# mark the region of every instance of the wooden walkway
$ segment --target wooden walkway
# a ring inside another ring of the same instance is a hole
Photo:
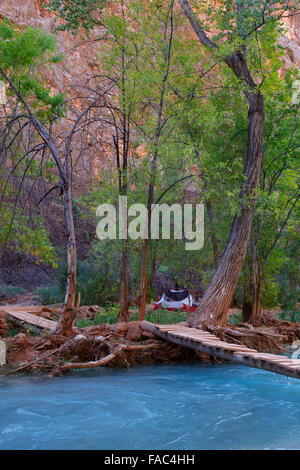
[[[300,379],[300,359],[290,359],[284,356],[266,353],[260,353],[255,350],[242,345],[224,342],[214,335],[206,331],[199,329],[189,327],[185,324],[158,325],[143,321],[141,325],[144,330],[152,332],[157,336],[173,343],[201,352],[211,355],[215,357],[239,363],[249,367],[261,369],[287,376]]]
[[[157,325],[143,320],[141,327],[145,330],[154,333],[155,335],[168,341],[221,359],[240,363],[246,366],[265,370],[294,378],[300,379],[300,359],[290,359],[284,356],[266,353],[260,353],[255,350],[242,345],[224,342],[214,335],[206,331],[199,329],[191,328],[186,324]],[[17,305],[8,305],[6,306],[0,306],[0,315],[2,314],[13,317],[20,321],[45,329],[52,331],[56,329],[58,323],[33,314],[40,311],[40,307],[28,307]]]
[[[5,306],[0,306],[0,313],[9,316],[26,323],[36,326],[40,328],[49,330],[54,331],[58,323],[33,314],[40,311],[41,307],[13,305],[7,305]]]

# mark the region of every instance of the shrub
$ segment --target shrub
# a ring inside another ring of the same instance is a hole
[[[237,314],[233,314],[229,316],[228,320],[228,324],[233,325],[235,325],[242,322],[242,314],[240,313],[235,313]]]
[[[96,314],[93,320],[92,320],[85,318],[78,319],[76,322],[76,326],[83,328],[89,326],[97,325],[106,323],[113,324],[117,322],[118,320],[119,309],[119,305],[113,305],[115,306],[105,308],[102,312],[96,313]]]
[[[5,296],[5,298],[12,298],[18,295],[24,294],[26,291],[25,289],[19,286],[15,286],[3,284],[1,284],[0,287],[0,294],[1,296]]]
[[[37,295],[40,301],[43,305],[47,305],[59,303],[63,302],[64,298],[64,294],[61,290],[59,286],[55,284],[49,284],[51,285],[46,285],[42,286],[36,290],[35,290],[34,294]]]
[[[88,326],[97,325],[104,323],[114,324],[118,321],[119,309],[119,304],[115,304],[115,305],[104,308],[102,311],[96,314],[93,320],[87,319],[78,319],[76,322],[76,326],[83,328]],[[153,309],[145,314],[145,320],[153,323],[166,324],[171,324],[180,322],[185,321],[187,317],[187,313],[179,311],[169,311],[165,309],[161,309],[153,311]],[[131,309],[131,313],[130,320],[133,321],[137,320],[138,312],[136,308]]]
[[[77,267],[77,292],[81,294],[81,305],[92,305],[96,304],[102,306],[110,305],[119,300],[119,277],[109,270],[107,266],[99,265],[88,260],[78,260]],[[67,272],[66,265],[62,270],[59,280],[59,289],[64,294]]]

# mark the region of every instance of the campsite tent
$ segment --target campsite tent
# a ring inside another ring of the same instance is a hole
[[[185,290],[167,290],[157,302],[154,306],[154,310],[162,308],[169,310],[175,310],[190,311],[192,312],[196,310],[197,306],[188,290],[184,289]]]

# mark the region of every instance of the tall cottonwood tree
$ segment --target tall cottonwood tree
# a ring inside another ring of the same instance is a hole
[[[259,69],[261,38],[265,30],[271,24],[278,21],[293,9],[287,1],[277,2],[267,0],[262,2],[250,0],[225,1],[223,5],[218,5],[214,2],[207,2],[180,0],[181,7],[201,45],[211,51],[218,61],[223,61],[232,71],[241,84],[248,103],[248,142],[244,170],[244,181],[239,198],[239,210],[234,218],[227,246],[213,278],[197,310],[189,319],[190,325],[196,326],[205,321],[221,323],[226,323],[227,313],[236,288],[245,257],[252,224],[254,209],[255,192],[259,184],[263,152],[263,137],[265,114],[264,98],[260,89],[265,77],[263,71]],[[258,54],[258,70],[253,70],[251,62],[251,50],[249,54],[249,45],[253,48],[252,37],[257,40],[256,47]],[[210,22],[210,29],[217,28],[216,40],[211,39],[205,30]],[[209,22],[209,16],[216,21]],[[224,30],[217,30],[223,25]],[[222,36],[228,39],[222,40]]]
[[[254,321],[261,312],[261,301],[265,285],[264,277],[268,278],[268,271],[273,270],[277,272],[280,266],[280,261],[270,262],[274,252],[278,251],[281,238],[289,232],[295,210],[299,207],[300,192],[299,181],[299,134],[300,130],[299,113],[299,105],[291,103],[291,89],[285,90],[278,82],[277,93],[273,93],[273,99],[269,106],[264,143],[264,154],[260,186],[256,200],[254,219],[249,244],[249,260],[245,267],[245,273],[250,265],[249,276],[245,276],[246,281],[244,292],[243,321]],[[288,75],[286,81],[290,81]]]

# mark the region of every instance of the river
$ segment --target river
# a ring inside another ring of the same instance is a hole
[[[109,368],[85,371],[54,378],[37,376],[0,377],[0,449],[192,449],[300,449],[300,381],[271,373],[234,364],[205,365],[201,364],[177,364],[152,366],[118,370]]]

